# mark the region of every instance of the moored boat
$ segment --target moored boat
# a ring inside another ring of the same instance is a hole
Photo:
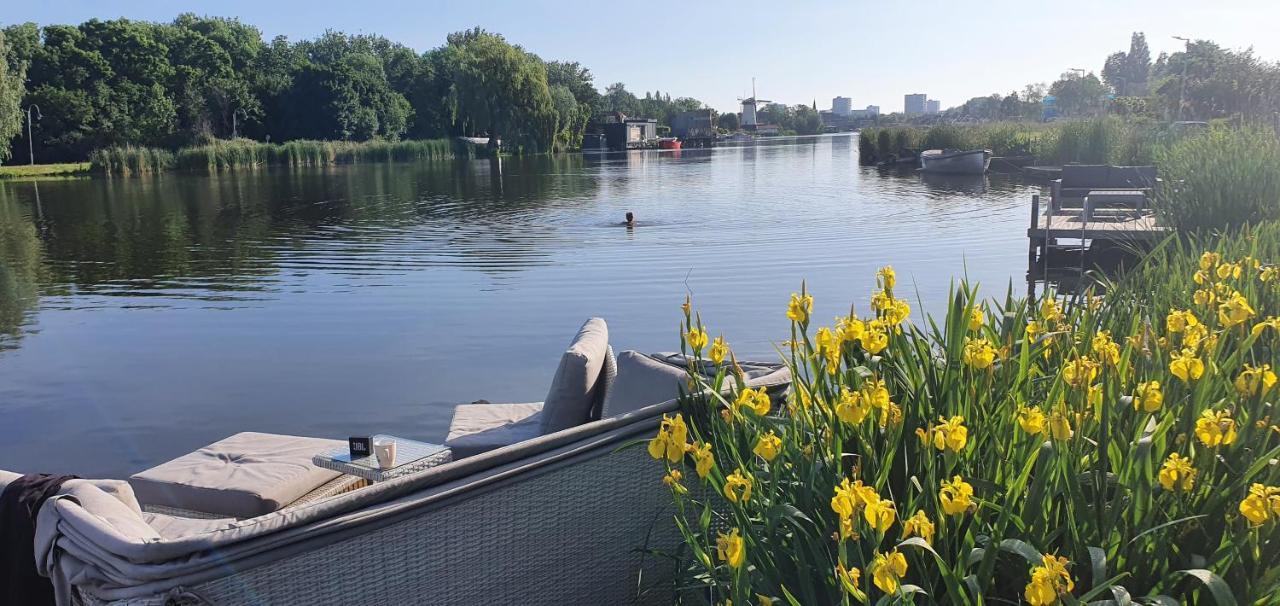
[[[988,171],[992,155],[990,150],[942,150],[934,149],[924,151],[920,155],[921,170],[925,172],[953,174],[982,174]]]
[[[677,150],[681,149],[682,145],[681,141],[677,138],[671,137],[661,138],[658,141],[658,149]]]

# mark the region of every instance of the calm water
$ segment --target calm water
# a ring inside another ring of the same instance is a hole
[[[1024,227],[1033,186],[1003,177],[937,179],[858,167],[856,138],[837,136],[784,141],[770,146],[457,163],[397,164],[137,179],[0,182],[0,462],[0,468],[122,477],[243,429],[332,437],[383,431],[440,440],[458,401],[541,401],[566,342],[588,315],[606,317],[615,349],[676,349],[679,305],[688,290],[714,333],[723,333],[741,356],[774,357],[773,342],[786,334],[785,301],[805,278],[824,322],[855,302],[865,313],[877,266],[892,263],[907,294],[914,284],[926,310],[939,308],[952,278],[967,274],[995,295],[1025,273]],[[616,225],[626,210],[635,211],[641,224],[632,230]]]

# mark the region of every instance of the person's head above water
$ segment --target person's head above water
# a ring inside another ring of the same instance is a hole
[[[632,212],[628,211],[625,215],[625,224],[634,224],[635,220],[634,221],[634,216]]]

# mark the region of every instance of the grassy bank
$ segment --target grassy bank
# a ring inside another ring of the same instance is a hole
[[[1110,599],[1143,604],[1271,604],[1280,590],[1280,465],[1280,431],[1274,404],[1280,391],[1274,370],[1280,366],[1280,225],[1269,223],[1224,236],[1171,239],[1102,297],[980,300],[965,284],[955,288],[945,317],[913,320],[891,270],[881,270],[868,316],[838,318],[834,326],[818,327],[807,292],[777,303],[783,359],[795,380],[780,401],[743,388],[734,375],[729,345],[685,307],[682,350],[720,370],[712,381],[690,372],[693,395],[681,400],[681,416],[666,420],[649,446],[655,477],[670,486],[687,569],[678,585],[687,600],[702,603],[810,603],[1101,604]]]
[[[314,166],[392,161],[408,161],[476,156],[484,152],[472,145],[447,139],[396,141],[371,141],[363,142],[299,140],[276,144],[239,139],[212,143],[171,151],[154,148],[132,147],[115,147],[94,151],[90,158],[90,170],[95,173],[122,176],[155,173],[170,170],[185,170],[214,172],[237,169],[248,169],[266,166]]]
[[[91,163],[85,162],[80,163],[70,163],[0,166],[0,179],[18,179],[42,177],[61,177],[88,174]]]
[[[887,159],[901,151],[943,148],[966,149],[989,149],[997,156],[1033,156],[1038,164],[1058,165],[1072,162],[1085,163],[1142,164],[1152,162],[1156,145],[1167,136],[1163,128],[1152,123],[1128,121],[1111,116],[1092,120],[1046,123],[995,123],[975,125],[959,125],[943,124],[925,128],[909,126],[871,128],[862,130],[859,144],[862,163],[868,164]]]

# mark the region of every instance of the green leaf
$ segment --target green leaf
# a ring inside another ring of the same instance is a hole
[[[1100,548],[1091,546],[1087,548],[1091,564],[1091,576],[1092,589],[1106,586],[1101,584],[1106,575],[1107,564],[1106,559],[1106,553]]]
[[[1213,572],[1206,569],[1189,569],[1178,571],[1173,574],[1179,574],[1194,577],[1207,587],[1212,595],[1217,606],[1236,606],[1237,603],[1230,588],[1223,579]]]

